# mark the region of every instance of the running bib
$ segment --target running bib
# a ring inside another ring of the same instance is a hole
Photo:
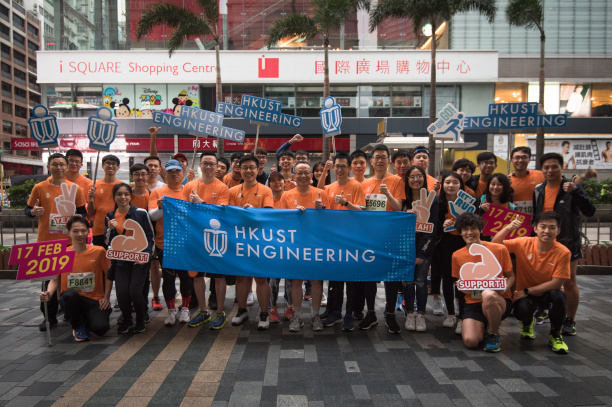
[[[82,292],[92,292],[95,287],[95,273],[90,272],[88,273],[71,273],[67,275],[68,279],[67,284],[68,289],[76,289]]]
[[[49,218],[49,234],[67,234],[66,226],[69,219],[74,216],[64,216],[57,214],[51,214]]]
[[[373,211],[386,211],[387,205],[387,199],[386,195],[382,194],[366,194],[365,198],[366,204],[366,210]]]
[[[473,290],[471,295],[473,299],[482,299],[482,294],[483,290]]]
[[[523,212],[528,214],[533,215],[533,201],[514,201],[513,203],[515,204],[517,212],[518,211]]]

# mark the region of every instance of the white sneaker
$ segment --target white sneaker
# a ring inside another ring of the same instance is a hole
[[[176,317],[177,311],[176,309],[169,309],[168,312],[167,318],[165,319],[164,324],[167,326],[171,326],[175,325],[176,321]]]
[[[415,320],[415,316],[413,312],[409,312],[406,317],[405,328],[406,330],[413,331],[415,330],[416,326]]]
[[[191,319],[190,314],[188,307],[182,307],[181,310],[181,312],[179,320],[180,323],[188,323],[190,320]]]
[[[442,302],[439,298],[438,300],[434,299],[433,302],[433,314],[435,315],[442,316],[444,313],[442,305]]]
[[[327,298],[325,294],[326,293],[322,293],[322,295],[321,306],[326,307],[327,305]]]
[[[453,328],[456,322],[456,316],[454,315],[448,315],[446,319],[443,321],[443,325],[444,327]]]
[[[416,320],[416,331],[421,332],[425,332],[426,330],[426,323],[425,316],[421,314],[418,314]]]
[[[252,292],[251,291],[248,295],[246,304],[249,306],[253,305],[254,303],[254,293]]]
[[[459,335],[463,334],[462,333],[462,320],[458,318],[457,323],[455,330],[455,333]]]
[[[268,314],[263,312],[261,313],[260,314],[260,319],[258,323],[258,330],[265,330],[269,329],[270,323],[270,319]]]

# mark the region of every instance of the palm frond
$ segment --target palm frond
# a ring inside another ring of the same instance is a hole
[[[378,3],[378,5],[370,12],[369,27],[370,32],[373,32],[386,18],[410,18],[413,16],[409,12],[409,1],[405,0],[383,0]]]
[[[169,55],[171,56],[173,52],[179,48],[188,37],[197,36],[201,36],[203,37],[210,34],[213,34],[210,27],[207,22],[200,18],[192,18],[181,23],[171,34],[168,44]],[[215,38],[216,42],[219,38]]]
[[[137,26],[136,35],[137,39],[140,40],[150,32],[155,27],[159,25],[167,25],[173,28],[178,27],[181,22],[194,17],[199,18],[196,14],[182,7],[171,4],[163,3],[154,3],[147,7],[147,8],[142,14]]]
[[[496,0],[454,0],[451,5],[452,7],[451,12],[453,15],[458,13],[470,11],[475,11],[486,18],[489,23],[492,23],[495,17],[497,9]]]
[[[320,32],[314,20],[304,15],[298,14],[291,14],[274,22],[268,33],[266,40],[266,44],[268,49],[283,38],[294,36],[304,37],[306,39],[312,39]]]
[[[204,15],[209,24],[213,29],[213,31],[217,31],[214,29],[217,27],[219,20],[219,7],[218,0],[197,0],[197,1],[203,9]]]
[[[528,29],[537,29],[542,31],[543,13],[542,3],[538,0],[511,0],[508,4],[505,10],[506,20],[510,26],[524,27]]]

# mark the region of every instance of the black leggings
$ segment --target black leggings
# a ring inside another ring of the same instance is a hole
[[[514,317],[525,324],[531,324],[535,310],[544,310],[550,308],[549,313],[549,317],[551,325],[551,331],[557,334],[561,331],[563,323],[566,317],[567,306],[565,293],[559,289],[554,289],[537,296],[529,296],[521,299],[514,302]]]
[[[328,288],[328,308],[332,311],[341,312],[344,298],[344,288],[345,282],[339,281],[329,281]],[[363,283],[348,281],[350,282],[346,282],[346,314],[351,314],[355,311],[359,311],[357,305],[361,297],[361,304],[363,304],[363,296],[359,294],[359,291],[363,291],[362,287]]]
[[[377,291],[377,282],[358,282],[358,292],[360,289],[365,297],[366,304],[368,311],[375,311],[375,302]],[[361,304],[361,301],[357,300],[356,304]]]
[[[163,279],[162,286],[162,290],[165,300],[168,301],[174,300],[177,292],[175,283],[177,275],[179,277],[181,297],[186,298],[191,297],[193,290],[193,281],[186,270],[180,270],[165,268],[162,267],[162,275]],[[158,253],[160,264],[163,264],[163,250],[159,250]]]
[[[146,284],[149,273],[150,263],[141,265],[124,261],[122,266],[115,265],[115,286],[118,303],[126,323],[131,325],[132,319],[132,303],[136,314],[136,323],[143,323],[147,307],[148,300],[144,295],[143,288]]]
[[[104,310],[100,310],[99,305],[99,301],[82,296],[75,289],[69,289],[61,294],[62,301],[62,306],[66,316],[70,322],[73,329],[79,328],[82,324],[86,323],[90,331],[99,336],[103,336],[110,328],[109,317],[112,311],[110,307]]]
[[[395,314],[395,307],[397,302],[397,298],[398,294],[402,288],[402,282],[396,281],[391,282],[384,282],[385,293],[386,301],[386,305],[385,309],[388,314]]]
[[[439,269],[441,274],[443,294],[447,310],[449,315],[456,315],[454,304],[455,293],[459,299],[460,307],[462,307],[462,296],[458,295],[455,283],[458,280],[452,276],[452,256],[454,252],[462,248],[466,245],[463,239],[460,235],[454,235],[450,233],[444,233],[441,239],[436,245],[432,261],[432,293],[439,294],[439,280],[436,284],[434,280],[433,270],[434,264],[433,260],[437,261],[436,265]],[[457,310],[457,315],[460,315],[461,310]],[[434,290],[437,286],[437,292]]]

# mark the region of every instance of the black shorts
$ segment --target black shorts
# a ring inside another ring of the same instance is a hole
[[[462,315],[461,316],[463,320],[467,319],[471,319],[487,324],[487,320],[482,310],[482,301],[477,303],[467,304],[466,303],[462,311]],[[501,319],[503,320],[507,318],[511,313],[513,304],[511,300],[507,298],[504,298],[506,305],[506,309]]]

